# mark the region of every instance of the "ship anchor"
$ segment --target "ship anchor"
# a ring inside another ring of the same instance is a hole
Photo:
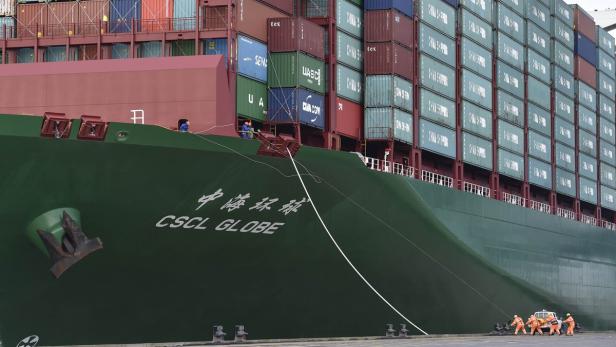
[[[48,231],[37,229],[36,232],[41,239],[48,252],[53,264],[50,270],[57,279],[67,270],[75,264],[90,254],[103,248],[102,241],[98,238],[88,239],[79,226],[67,212],[63,210],[61,224],[64,234],[59,242],[53,234]]]

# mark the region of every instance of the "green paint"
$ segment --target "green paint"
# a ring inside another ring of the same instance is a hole
[[[267,86],[264,84],[254,80],[237,75],[237,113],[243,116],[262,121],[264,120],[268,109],[268,99]]]
[[[325,63],[300,52],[291,52],[289,53],[271,53],[268,62],[268,86],[272,88],[279,87],[303,87],[321,93],[325,92]]]

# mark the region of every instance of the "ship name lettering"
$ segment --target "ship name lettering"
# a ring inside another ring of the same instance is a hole
[[[226,219],[217,226],[216,225],[215,230],[220,231],[229,231],[236,232],[234,231],[268,234],[272,234],[282,226],[286,223],[273,222],[275,223],[264,221],[261,222],[257,221],[252,221],[248,222],[241,227],[237,226],[241,224],[242,220]]]

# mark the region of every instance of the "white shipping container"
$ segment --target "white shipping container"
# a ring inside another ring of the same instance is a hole
[[[15,16],[16,2],[15,0],[0,0],[0,16]]]

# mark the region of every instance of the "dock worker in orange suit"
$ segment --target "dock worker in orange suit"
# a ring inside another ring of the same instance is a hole
[[[524,322],[522,318],[517,316],[518,315],[514,315],[513,320],[511,324],[511,326],[514,326],[515,324],[516,328],[514,333],[516,336],[521,329],[526,336],[527,333],[525,327]]]
[[[560,335],[560,328],[558,322],[558,321],[553,314],[550,313],[547,317],[546,320],[550,328],[549,336],[550,334],[550,336],[556,333],[556,334]]]
[[[530,328],[530,335],[534,335],[536,331],[537,333],[538,331],[539,335],[543,335],[543,333],[540,327],[540,324],[535,315],[533,315],[535,314],[531,315],[526,323]]]
[[[563,323],[567,323],[567,328],[566,335],[569,336],[573,336],[574,334],[575,322],[573,316],[569,313],[567,313],[567,317],[563,322]]]

